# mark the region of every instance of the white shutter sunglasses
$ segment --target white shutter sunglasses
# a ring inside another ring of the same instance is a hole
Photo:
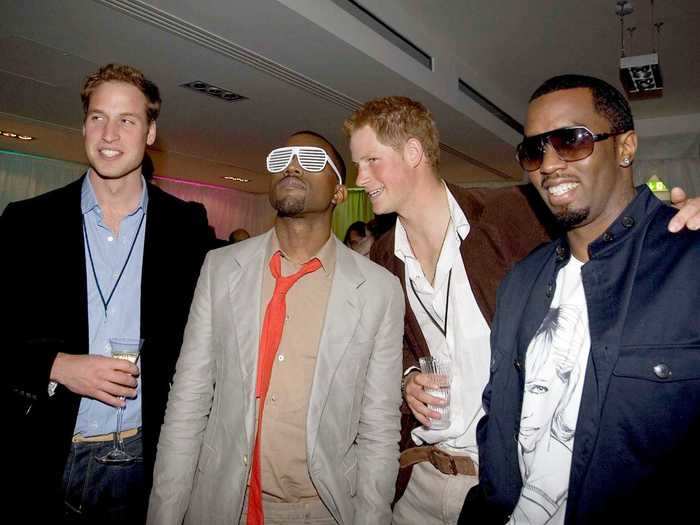
[[[267,157],[267,170],[271,173],[278,173],[283,171],[289,166],[295,154],[302,169],[311,172],[319,172],[323,170],[328,163],[337,176],[339,184],[343,184],[339,171],[325,150],[319,147],[297,147],[295,146],[278,148],[271,151]]]

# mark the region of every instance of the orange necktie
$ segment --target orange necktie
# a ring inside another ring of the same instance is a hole
[[[275,289],[266,309],[261,335],[258,359],[258,367],[256,387],[256,397],[259,401],[259,409],[257,430],[254,448],[248,499],[247,525],[264,525],[264,517],[262,503],[262,492],[260,466],[260,439],[262,427],[264,405],[269,386],[273,364],[282,336],[286,312],[286,303],[285,298],[288,291],[301,277],[316,270],[321,267],[320,261],[316,258],[307,262],[295,274],[285,277],[281,276],[281,257],[278,250],[270,260],[270,270],[276,281]]]

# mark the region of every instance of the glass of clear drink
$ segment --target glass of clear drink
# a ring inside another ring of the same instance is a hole
[[[122,421],[125,407],[117,407],[117,419],[115,431],[113,434],[113,449],[106,454],[95,458],[98,462],[109,464],[120,464],[133,462],[139,458],[128,453],[125,449],[123,439],[121,434],[122,428]],[[141,348],[143,343],[143,339],[128,339],[118,338],[109,340],[111,351],[111,357],[119,359],[124,359],[136,364],[138,363]]]
[[[438,430],[447,429],[450,425],[450,393],[451,371],[451,363],[449,359],[439,359],[431,356],[419,358],[419,363],[422,373],[427,375],[431,385],[425,387],[425,392],[434,397],[442,399],[447,402],[443,405],[427,405],[430,409],[440,414],[440,418],[431,420],[430,428]]]

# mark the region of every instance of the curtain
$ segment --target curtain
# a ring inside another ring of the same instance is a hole
[[[200,202],[207,208],[209,223],[214,229],[218,238],[226,240],[232,230],[244,227],[252,236],[263,233],[273,225],[276,214],[270,205],[266,194],[255,194],[198,183],[157,176],[152,181],[165,191],[184,200]],[[87,166],[81,164],[7,151],[0,151],[0,211],[10,202],[25,199],[53,190],[74,181],[87,170]],[[363,189],[349,188],[348,199],[336,207],[333,216],[333,231],[342,240],[349,225],[356,221],[367,221],[373,218],[370,202]]]
[[[274,212],[268,202],[267,195],[251,194],[232,189],[223,188],[157,177],[152,181],[164,190],[184,200],[201,202],[206,207],[210,225],[215,229],[218,238],[226,239],[233,229],[244,228],[252,235],[260,234],[270,228],[274,220]],[[0,211],[4,209],[9,202],[25,199],[56,189],[76,180],[88,169],[86,165],[9,151],[0,151]]]
[[[183,181],[159,176],[155,176],[153,182],[164,190],[184,200],[200,202],[206,207],[210,226],[214,228],[218,238],[227,239],[230,233],[235,229],[242,228],[246,230],[253,236],[264,232],[270,228],[274,222],[275,212],[269,203],[267,194],[256,194],[244,192],[238,190],[205,185],[188,181]]]
[[[4,210],[7,204],[14,201],[26,199],[58,188],[76,180],[86,171],[87,167],[81,164],[51,159],[9,151],[0,151],[0,210]]]
[[[689,196],[700,196],[700,134],[679,134],[663,136],[640,138],[638,152],[634,164],[634,184],[641,184],[646,182],[655,175],[670,189],[675,186],[681,186]]]
[[[369,199],[363,189],[359,188],[348,188],[348,196],[346,201],[337,206],[333,213],[332,229],[336,236],[342,241],[349,226],[356,221],[362,221],[366,222],[370,220],[374,217]]]

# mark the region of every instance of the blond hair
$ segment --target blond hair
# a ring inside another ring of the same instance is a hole
[[[84,113],[87,114],[91,95],[102,83],[113,81],[126,83],[134,86],[142,92],[146,99],[146,115],[149,123],[157,119],[160,111],[161,104],[161,100],[158,87],[151,81],[145,78],[142,72],[130,66],[117,64],[112,63],[102,67],[96,72],[87,77],[80,94],[83,106]]]
[[[437,171],[439,167],[440,154],[439,145],[439,133],[435,122],[429,110],[421,103],[404,96],[391,96],[368,101],[355,111],[345,121],[343,126],[345,134],[348,138],[357,130],[368,125],[376,134],[380,142],[399,151],[409,139],[414,138],[421,142],[426,158],[433,169]]]

